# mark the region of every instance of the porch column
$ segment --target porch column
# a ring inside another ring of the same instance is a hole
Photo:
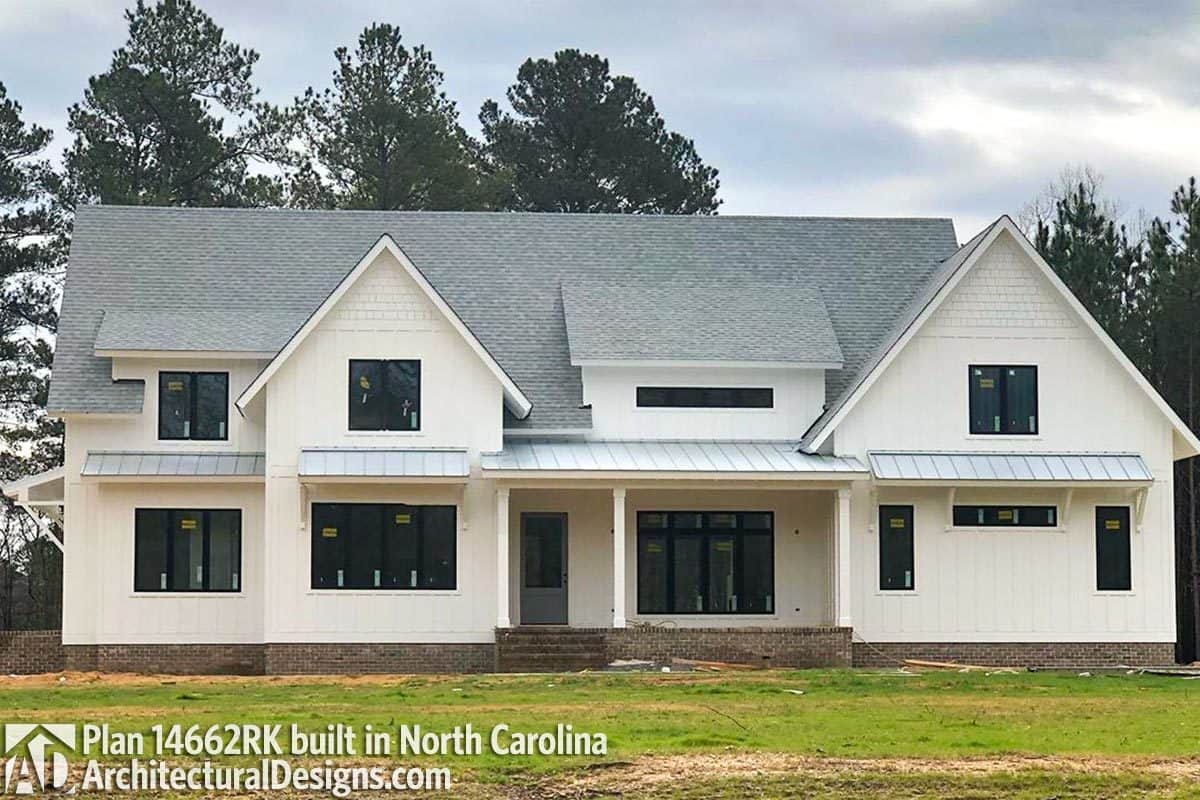
[[[836,624],[840,627],[852,627],[851,607],[851,581],[850,556],[851,550],[850,527],[850,510],[851,488],[839,488],[837,492],[836,505],[836,550],[835,554],[836,574],[836,606],[835,610]]]
[[[509,502],[510,490],[506,487],[498,487],[496,493],[497,565],[497,628],[511,628],[509,602],[509,564],[510,556],[509,533]]]
[[[626,582],[625,578],[626,564],[626,551],[625,510],[626,490],[622,488],[613,488],[613,628],[626,628]]]

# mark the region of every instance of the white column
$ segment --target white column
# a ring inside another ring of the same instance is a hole
[[[835,560],[836,568],[836,624],[841,627],[848,627],[852,626],[851,605],[851,571],[850,567],[851,541],[850,535],[851,525],[850,507],[851,493],[850,488],[838,488],[837,493],[836,509],[837,507],[836,552]]]
[[[509,540],[509,503],[510,489],[501,486],[496,492],[497,570],[497,628],[511,628],[509,601],[510,593],[509,580],[510,547]]]
[[[626,490],[622,488],[613,488],[613,628],[626,628],[626,551],[625,510]]]

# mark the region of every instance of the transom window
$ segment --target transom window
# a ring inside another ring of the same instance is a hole
[[[969,371],[970,434],[1037,434],[1038,428],[1037,370],[1036,366],[993,366],[971,365]]]
[[[772,512],[638,512],[638,613],[646,614],[774,614],[773,517]]]
[[[159,440],[224,440],[228,438],[228,372],[159,372]]]
[[[312,512],[312,589],[375,589],[398,590],[454,589],[456,585],[456,508],[452,506],[415,506],[396,504],[313,504]]]
[[[729,387],[640,387],[636,388],[636,403],[637,407],[660,408],[773,408],[773,389],[769,387],[761,388]]]
[[[953,510],[953,525],[964,527],[1055,527],[1057,523],[1057,510],[1055,506],[1028,506],[954,505]]]
[[[377,431],[420,431],[420,360],[366,360],[356,359],[349,362],[349,429]]]
[[[135,510],[135,561],[134,592],[236,592],[241,590],[241,510],[143,509]]]

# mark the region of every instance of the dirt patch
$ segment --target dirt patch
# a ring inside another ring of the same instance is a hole
[[[418,675],[379,674],[359,675],[240,676],[224,675],[186,675],[89,672],[66,671],[31,675],[0,675],[0,688],[25,688],[55,685],[98,685],[107,687],[212,684],[249,685],[385,685],[398,685],[413,681],[428,683],[455,681],[470,676],[422,674]]]

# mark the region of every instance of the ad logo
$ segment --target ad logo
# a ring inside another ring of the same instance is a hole
[[[38,791],[62,789],[66,784],[69,768],[66,752],[74,752],[76,742],[76,726],[69,724],[4,724],[4,794],[28,795]]]

